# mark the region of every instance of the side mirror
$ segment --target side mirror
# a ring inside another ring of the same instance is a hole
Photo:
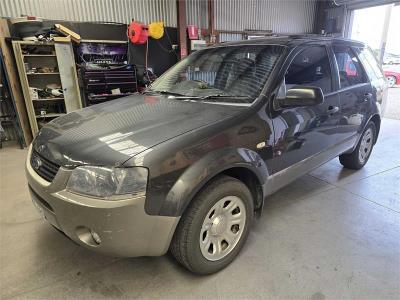
[[[320,87],[295,86],[287,90],[285,98],[281,99],[277,99],[278,101],[279,107],[284,108],[295,107],[308,106],[312,106],[320,104],[324,102],[324,96]]]

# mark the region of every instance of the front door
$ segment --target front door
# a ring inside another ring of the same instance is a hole
[[[334,90],[334,83],[332,79],[332,64],[327,52],[326,46],[322,45],[316,45],[300,48],[288,68],[285,77],[285,82],[286,90],[295,85],[312,86],[321,88],[324,94],[324,102],[314,106],[310,106],[287,108],[274,111],[271,115],[275,134],[275,143],[273,149],[273,158],[270,163],[272,169],[272,173],[276,173],[305,160],[312,164],[312,161],[306,159],[317,155],[334,146],[337,141],[337,127],[340,115],[339,100],[339,96]],[[311,169],[313,167],[309,165],[301,170]]]

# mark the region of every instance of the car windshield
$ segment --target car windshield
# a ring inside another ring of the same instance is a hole
[[[211,101],[211,99],[220,102],[231,102],[252,103],[262,90],[284,48],[283,46],[271,45],[241,45],[239,46],[231,46],[211,48],[198,51],[179,62],[153,83],[148,91],[169,94],[177,98],[185,99],[189,97],[195,99]]]

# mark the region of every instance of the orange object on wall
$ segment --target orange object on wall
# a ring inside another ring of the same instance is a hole
[[[148,32],[148,26],[138,22],[131,22],[128,27],[128,32],[127,32],[129,40],[134,44],[144,44],[147,42],[149,33]]]

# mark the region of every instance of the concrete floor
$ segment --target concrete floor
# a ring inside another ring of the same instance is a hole
[[[385,117],[387,118],[400,120],[400,85],[396,85],[395,87],[389,89],[388,92],[388,104],[386,110]]]
[[[40,299],[165,298],[292,298],[323,299],[327,298],[344,299],[400,299],[400,120],[384,119],[380,138],[366,167],[358,172],[343,169],[336,159],[326,164],[288,186],[269,198],[262,217],[254,224],[249,240],[236,261],[220,273],[206,277],[193,276],[175,263],[170,257],[125,259],[101,256],[76,245],[59,233],[39,217],[29,198],[23,168],[26,151],[14,147],[0,150],[1,173],[0,250],[1,299],[22,298]]]

